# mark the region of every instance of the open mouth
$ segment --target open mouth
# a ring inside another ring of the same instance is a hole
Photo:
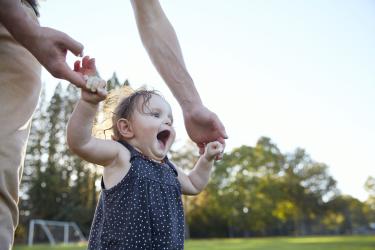
[[[164,130],[162,131],[157,134],[157,138],[159,142],[160,142],[165,146],[169,138],[171,133],[170,132],[169,130]]]

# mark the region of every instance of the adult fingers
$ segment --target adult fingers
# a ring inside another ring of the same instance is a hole
[[[225,146],[225,139],[222,137],[218,137],[217,140],[219,142],[223,145]]]
[[[78,60],[74,62],[74,70],[75,72],[79,72],[81,68],[81,62]]]
[[[107,82],[105,80],[101,79],[100,81],[98,91],[99,89],[98,93],[101,97],[105,97],[107,96],[107,92],[106,88]]]
[[[224,126],[218,118],[216,119],[218,119],[217,122],[218,130],[220,134],[220,136],[224,139],[228,139],[228,135],[227,134]]]
[[[60,43],[62,43],[64,47],[73,53],[74,55],[79,56],[83,56],[83,52],[84,46],[80,43],[64,33],[62,33]]]
[[[97,93],[101,98],[105,98],[107,95],[108,94],[106,90],[104,89],[97,89]]]
[[[76,86],[80,88],[85,87],[85,81],[82,75],[83,74],[81,74],[70,69],[70,67],[65,63],[63,63],[59,69],[59,75],[64,76],[60,78],[62,78],[70,82]],[[74,67],[76,68],[76,63]]]
[[[197,145],[199,149],[199,154],[202,155],[204,154],[205,150],[205,144],[203,143],[197,143]]]
[[[96,73],[95,58],[90,58],[92,59],[88,60],[87,64],[89,65],[87,65],[89,69],[93,70],[93,73],[96,74]]]
[[[212,113],[211,116],[211,124],[213,125],[215,133],[218,133],[220,137],[223,137],[225,139],[229,138],[228,137],[224,126],[217,115],[218,114]]]
[[[86,56],[82,58],[82,68],[87,69],[89,68],[90,64],[90,60],[91,60],[89,56]]]

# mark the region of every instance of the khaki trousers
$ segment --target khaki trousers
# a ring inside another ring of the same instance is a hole
[[[39,98],[41,87],[41,67],[38,61],[24,48],[17,42],[12,37],[0,22],[0,250],[8,250],[12,247],[15,229],[18,223],[18,204],[19,186],[22,173],[27,141],[30,129],[30,124],[32,115],[35,109]],[[33,19],[37,21],[34,11],[24,2],[23,7],[27,15],[31,15]]]

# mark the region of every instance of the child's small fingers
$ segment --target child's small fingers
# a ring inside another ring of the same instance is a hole
[[[98,91],[101,90],[105,90],[106,88],[106,83],[103,79],[99,79],[98,77],[98,81],[96,83],[96,87]]]
[[[92,89],[96,89],[94,90],[98,89],[100,81],[99,83],[99,81],[95,76],[92,80]]]
[[[100,84],[101,89],[102,88],[106,88],[107,82],[105,80],[101,79]]]
[[[215,160],[219,160],[223,158],[224,150],[224,145],[221,143],[217,141],[213,147],[214,147],[213,153],[214,153],[215,156],[216,154]]]
[[[221,150],[220,145],[215,142],[214,142],[207,144],[207,149],[206,149],[208,154],[213,155],[211,156],[217,155],[221,153]]]
[[[220,148],[222,155],[225,149],[225,144],[220,143]]]
[[[92,82],[89,76],[87,75],[85,75],[83,76],[85,81],[86,81],[86,85],[85,85],[87,89],[91,89],[91,84]]]
[[[221,143],[217,141],[210,143],[211,148],[212,148],[219,151],[219,152],[221,151],[223,147]]]
[[[106,97],[107,95],[106,85],[106,81],[102,80],[101,79],[98,90],[99,94],[103,97]]]
[[[215,159],[215,160],[219,160],[223,159],[223,154],[222,153],[218,155],[217,155]]]
[[[223,150],[224,147],[222,143],[218,142],[217,143],[217,147],[221,150]]]
[[[108,94],[106,90],[104,89],[98,89],[97,92],[100,97],[105,98],[107,95]]]
[[[82,63],[78,60],[74,62],[74,70],[75,72],[79,72],[80,70],[80,63]]]
[[[199,149],[199,155],[203,155],[205,152],[205,143],[197,143],[197,145]]]
[[[91,91],[92,87],[92,81],[88,80],[86,82],[86,88]]]
[[[90,61],[89,59],[87,65],[88,69],[91,69],[96,71],[95,60],[95,58],[91,58]]]
[[[90,62],[90,57],[88,56],[86,56],[82,58],[82,67],[84,68],[88,68],[89,60]]]
[[[103,80],[95,76],[91,76],[87,78],[86,88],[90,89],[92,93],[93,92],[97,92],[98,89],[101,88],[102,81]]]
[[[223,149],[222,147],[218,147],[216,152],[218,153],[216,154],[222,155],[224,150]]]

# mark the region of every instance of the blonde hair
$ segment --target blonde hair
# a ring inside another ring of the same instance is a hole
[[[136,91],[129,86],[124,85],[122,87],[114,89],[109,92],[107,97],[104,102],[102,102],[96,117],[93,129],[93,134],[97,137],[105,139],[110,138],[115,139],[114,134],[113,127],[117,125],[112,123],[112,118],[114,111],[121,101]]]
[[[123,86],[123,87],[115,89],[111,91],[103,104],[102,108],[97,117],[94,128],[94,135],[105,139],[110,135],[113,140],[120,140],[120,134],[117,128],[117,121],[122,118],[130,120],[135,109],[140,100],[143,100],[142,107],[142,112],[144,112],[145,108],[153,94],[162,97],[160,93],[154,90],[148,90],[144,87],[134,91],[131,87],[127,86]]]

